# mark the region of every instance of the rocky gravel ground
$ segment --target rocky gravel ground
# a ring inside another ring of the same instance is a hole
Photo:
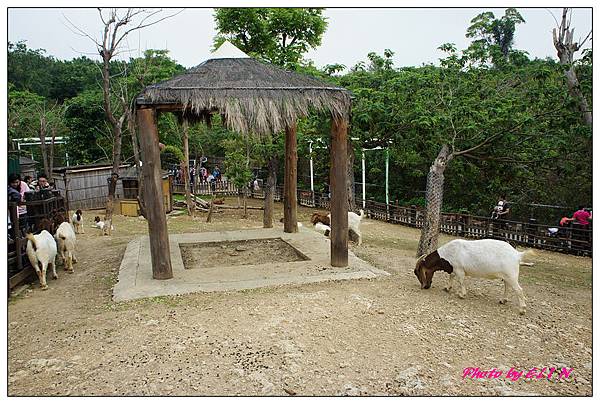
[[[49,290],[41,291],[35,283],[8,302],[8,394],[12,396],[117,395],[332,395],[425,396],[429,395],[522,396],[588,396],[592,394],[592,338],[591,259],[539,251],[529,259],[535,266],[521,268],[521,282],[528,304],[527,315],[519,316],[515,295],[507,305],[497,304],[503,289],[500,281],[467,279],[467,298],[463,300],[442,291],[447,275],[435,275],[432,290],[421,290],[413,273],[418,230],[366,219],[362,225],[364,245],[351,248],[360,257],[392,275],[371,280],[334,281],[305,285],[289,285],[234,292],[204,293],[113,303],[110,298],[120,262],[129,239],[147,232],[146,221],[136,218],[117,217],[114,234],[109,238],[89,227],[78,239],[78,262],[72,275],[59,268],[59,280],[49,280]],[[191,220],[182,216],[168,218],[171,232],[196,232],[261,227],[261,211],[251,211],[250,219],[241,219],[236,211],[217,214],[213,223],[205,224],[205,216]],[[525,378],[529,369],[574,368],[568,378]],[[503,370],[502,376],[494,379],[462,379],[464,369],[468,367]],[[525,371],[515,382],[504,377],[510,368]],[[299,217],[306,227],[312,210],[300,208]],[[88,225],[97,212],[85,212],[84,217]]]

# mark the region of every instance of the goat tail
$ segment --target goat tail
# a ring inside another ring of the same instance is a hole
[[[38,250],[37,249],[36,241],[33,234],[31,233],[27,233],[26,235],[26,239],[30,241],[32,245],[34,251]]]
[[[529,266],[533,266],[534,264],[530,262],[524,262],[523,259],[526,256],[534,256],[538,254],[532,249],[527,249],[521,252],[518,252],[519,256],[519,263],[522,265]]]

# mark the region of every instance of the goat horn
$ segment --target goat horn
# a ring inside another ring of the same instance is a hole
[[[427,254],[423,254],[417,258],[417,262],[419,262],[427,256]]]

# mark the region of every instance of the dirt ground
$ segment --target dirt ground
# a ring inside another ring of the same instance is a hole
[[[463,300],[442,291],[447,275],[436,273],[431,290],[421,290],[413,272],[419,230],[366,219],[362,222],[363,246],[350,246],[359,257],[392,275],[369,280],[333,281],[314,284],[271,287],[235,292],[204,293],[113,303],[110,295],[126,245],[135,235],[148,234],[145,219],[116,217],[113,236],[100,236],[100,230],[89,227],[96,212],[84,212],[87,233],[78,236],[76,273],[66,274],[59,265],[59,280],[48,280],[49,290],[41,291],[36,283],[8,302],[8,394],[12,396],[115,395],[454,395],[592,395],[592,259],[539,251],[529,258],[536,266],[522,267],[520,280],[527,299],[527,315],[519,316],[515,295],[507,305],[498,305],[502,292],[501,281],[467,279],[467,298]],[[249,219],[241,219],[237,210],[215,215],[213,223],[205,223],[205,213],[192,220],[184,216],[168,218],[170,233],[197,232],[262,227],[261,211],[250,211]],[[574,368],[568,379],[525,378],[525,373],[533,368]],[[493,379],[462,379],[464,367],[504,370],[503,376]],[[509,367],[526,371],[515,383],[504,377]],[[300,208],[299,219],[307,227],[312,209]],[[276,222],[282,215],[282,206],[277,203]]]
[[[180,249],[185,269],[200,268],[209,268],[223,266],[237,266],[261,264],[266,263],[302,261],[306,259],[292,246],[280,239],[268,239],[264,240],[250,240],[226,242],[214,242],[190,243],[180,244]]]

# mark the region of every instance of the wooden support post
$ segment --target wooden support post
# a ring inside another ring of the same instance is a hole
[[[169,279],[173,277],[171,264],[167,225],[163,199],[162,188],[158,131],[156,123],[156,110],[149,108],[137,110],[138,126],[140,130],[140,143],[142,155],[142,166],[144,185],[144,197],[148,223],[153,276],[154,279]]]
[[[332,118],[331,141],[330,163],[331,215],[331,265],[335,267],[346,267],[348,264],[348,204],[346,183],[347,169],[347,122],[343,119]]]
[[[18,214],[18,208],[17,204],[10,204],[9,207],[11,224],[12,228],[13,238],[15,242],[16,260],[16,264],[17,270],[21,271],[23,269],[22,256],[22,249],[23,237],[22,233],[20,229],[20,224]]]
[[[188,215],[194,216],[194,210],[195,204],[192,203],[190,183],[189,154],[189,125],[188,121],[184,116],[183,121],[183,138],[184,154],[183,169],[185,190],[187,209]]]
[[[264,204],[263,227],[266,228],[273,228],[274,195],[276,193],[277,171],[277,157],[272,156],[269,160],[268,167],[268,175],[266,183],[263,188],[264,192]]]
[[[66,207],[67,217],[69,217],[70,211],[69,189],[70,178],[68,178],[68,174],[66,172],[63,174],[63,178],[65,189],[65,197]]]
[[[298,232],[297,221],[297,142],[296,133],[297,129],[296,122],[289,127],[286,127],[285,152],[285,164],[284,187],[284,232],[289,233],[294,233]]]

